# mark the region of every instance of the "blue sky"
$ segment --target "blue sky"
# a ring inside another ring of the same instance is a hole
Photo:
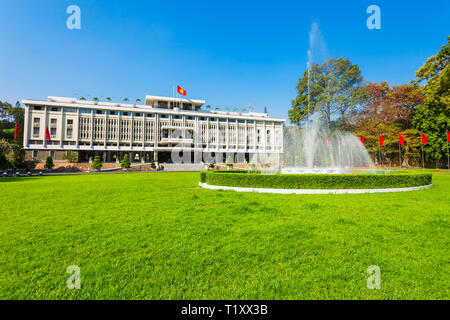
[[[335,1],[128,1],[1,0],[0,5],[0,100],[12,102],[26,98],[46,99],[48,95],[104,98],[108,96],[120,101],[126,97],[133,101],[137,98],[143,99],[146,94],[172,96],[172,85],[179,84],[188,91],[188,98],[201,98],[214,107],[246,107],[251,103],[255,111],[262,111],[266,105],[270,115],[285,118],[295,95],[295,86],[306,68],[309,34],[313,23],[318,24],[322,40],[321,57],[346,57],[360,66],[364,77],[370,81],[387,81],[392,84],[406,83],[414,77],[414,72],[446,42],[446,36],[450,34],[450,0],[406,1],[377,1],[373,0]],[[381,30],[370,30],[366,27],[367,7],[373,3],[381,8]],[[81,30],[68,30],[66,8],[73,3],[81,8]]]

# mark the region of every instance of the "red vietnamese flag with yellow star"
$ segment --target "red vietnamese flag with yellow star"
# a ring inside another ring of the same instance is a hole
[[[186,90],[185,90],[178,85],[177,86],[177,92],[181,95],[186,96],[187,93]]]

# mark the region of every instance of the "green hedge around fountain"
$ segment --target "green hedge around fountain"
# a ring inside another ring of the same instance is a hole
[[[201,172],[201,182],[209,185],[222,186],[252,188],[294,189],[374,189],[395,188],[414,187],[428,185],[432,184],[432,175],[428,173],[410,173],[388,174],[274,174],[270,175],[255,173],[248,173],[244,171],[232,171],[226,172],[214,171],[208,172]]]

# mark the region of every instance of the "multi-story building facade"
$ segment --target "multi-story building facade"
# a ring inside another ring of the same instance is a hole
[[[247,162],[255,154],[263,154],[271,156],[279,156],[283,151],[283,131],[284,119],[270,118],[267,114],[250,112],[244,113],[217,111],[204,111],[200,108],[206,103],[202,100],[186,99],[152,96],[146,96],[145,105],[78,100],[74,98],[48,97],[48,101],[32,100],[22,100],[25,106],[24,145],[27,160],[43,160],[50,155],[57,160],[63,160],[69,151],[77,153],[79,162],[87,161],[95,155],[100,155],[105,162],[120,161],[127,152],[132,161],[153,161],[157,153],[159,162],[224,162],[229,155],[234,156],[234,162]],[[47,129],[51,139],[46,139]]]

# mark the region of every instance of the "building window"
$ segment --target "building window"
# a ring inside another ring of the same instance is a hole
[[[192,110],[192,104],[183,103],[183,108],[186,110]]]
[[[108,114],[111,115],[117,115],[117,112],[115,111],[109,111]]]
[[[43,107],[41,106],[35,106],[34,105],[33,110],[43,110]]]
[[[174,119],[180,119],[183,118],[179,115],[176,115],[175,114]]]
[[[188,115],[187,120],[193,120],[196,119],[192,116],[189,116]]]
[[[33,130],[33,135],[39,135],[39,130],[40,132],[39,127],[34,127]]]
[[[64,108],[64,111],[67,112],[71,113],[75,113],[78,111],[76,109],[72,108]]]
[[[141,113],[134,113],[134,116],[139,117],[143,116],[142,115]]]
[[[129,112],[121,112],[120,114],[123,116],[129,116]]]
[[[91,110],[89,109],[80,109],[80,113],[87,114],[91,114]]]
[[[161,108],[166,108],[167,110],[168,106],[168,102],[164,101],[158,101],[158,107]]]
[[[52,136],[56,136],[56,128],[51,128],[50,131],[50,135]]]
[[[38,156],[38,150],[33,150],[33,158],[37,158]]]
[[[57,123],[57,119],[51,119],[51,124],[56,124]]]
[[[166,114],[159,114],[159,118],[168,118],[168,115]]]
[[[68,119],[67,122],[68,125],[73,125],[73,119]]]
[[[40,118],[34,118],[33,121],[35,123],[40,123]]]
[[[104,114],[105,113],[104,110],[95,110],[97,115]]]
[[[145,114],[145,117],[155,117],[155,114]]]
[[[67,138],[71,138],[72,136],[73,129],[69,128],[68,128],[66,132],[66,134]]]
[[[53,112],[57,112],[61,110],[60,109],[59,107],[51,107],[51,111]]]

